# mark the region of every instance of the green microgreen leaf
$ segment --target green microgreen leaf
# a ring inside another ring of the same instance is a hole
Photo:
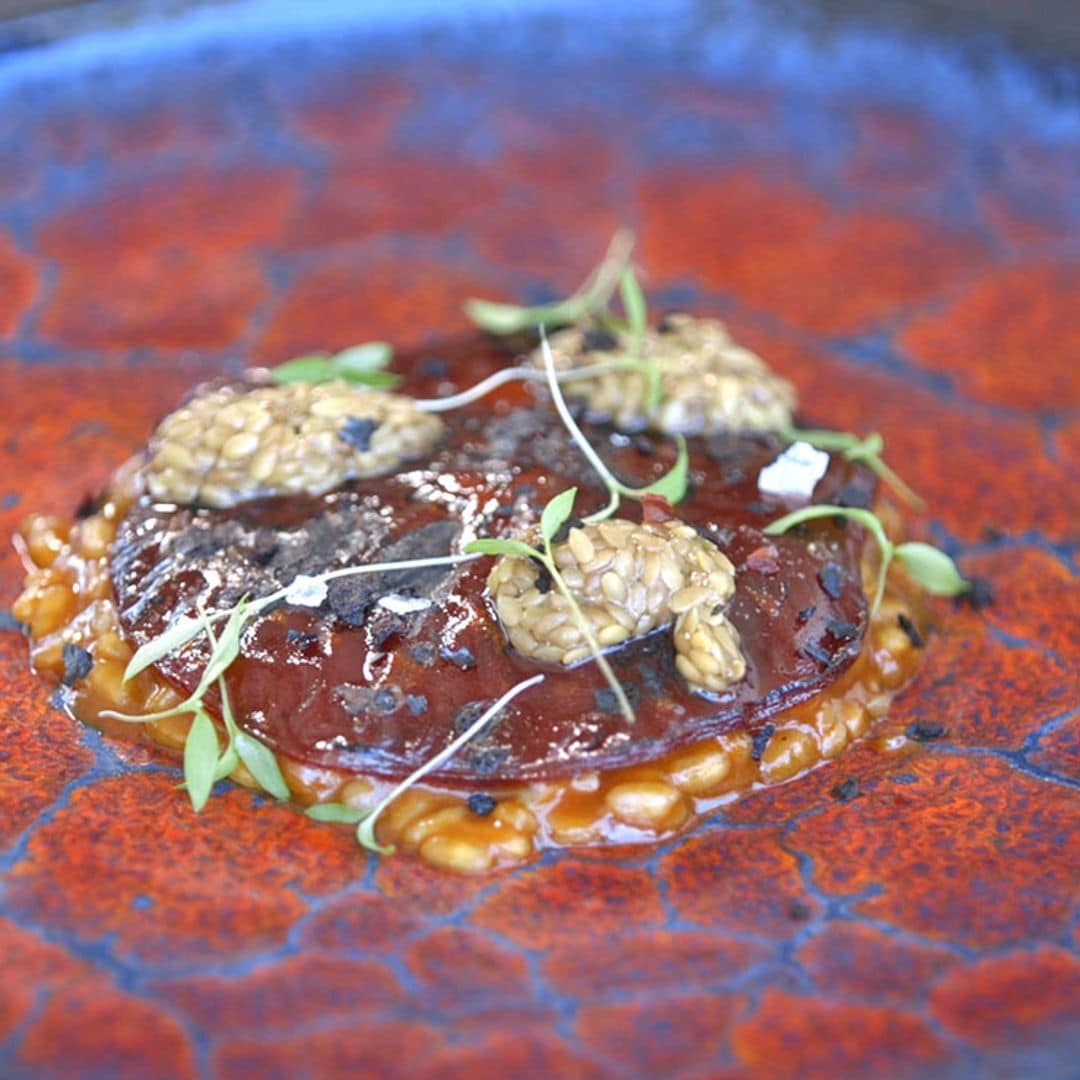
[[[635,354],[639,355],[643,346],[647,325],[647,309],[645,297],[632,266],[626,266],[623,271],[620,280],[620,296],[627,319],[628,329],[632,337]]]
[[[631,490],[639,497],[648,494],[661,495],[673,505],[679,502],[685,497],[688,485],[689,467],[689,456],[685,437],[677,436],[678,455],[675,465],[662,477],[646,487]]]
[[[375,826],[378,819],[388,806],[401,794],[444,763],[488,725],[509,702],[528,689],[544,680],[544,674],[538,674],[515,684],[476,719],[468,728],[441,751],[423,764],[382,798],[370,812],[364,814],[357,831],[358,842],[367,849],[384,855],[393,854],[394,847],[380,845],[375,835]]]
[[[202,618],[194,618],[185,616],[175,622],[162,634],[140,647],[131,658],[124,672],[123,681],[125,684],[137,675],[169,654],[178,651],[204,631],[204,623]]]
[[[192,696],[193,700],[201,701],[212,684],[221,677],[239,655],[242,635],[248,622],[257,609],[253,608],[248,599],[244,596],[230,612],[218,638],[214,642],[213,650],[197,687]]]
[[[240,730],[234,737],[235,749],[240,759],[263,789],[277,799],[286,800],[290,799],[290,791],[281,772],[277,759],[272,750],[247,732]]]
[[[332,356],[321,353],[308,354],[285,362],[269,370],[272,379],[279,384],[285,384],[302,382],[316,384],[338,379],[372,388],[388,388],[398,384],[400,377],[385,370],[393,356],[393,349],[387,342],[375,341],[349,347]]]
[[[234,746],[230,743],[219,759],[215,769],[214,778],[215,782],[226,778],[230,776],[239,763],[239,756]]]
[[[525,307],[473,298],[467,301],[463,307],[467,316],[476,326],[500,337],[539,327],[561,327],[578,321],[588,314],[587,303],[581,298],[573,298],[557,303]]]
[[[320,383],[329,381],[336,377],[334,367],[330,357],[324,354],[311,354],[292,359],[270,369],[270,377],[280,385],[302,382],[307,383]]]
[[[323,803],[310,806],[305,811],[306,816],[318,821],[346,824],[357,824],[370,812],[340,803]]]
[[[464,549],[466,553],[488,555],[508,555],[526,557],[539,557],[541,553],[523,541],[510,538],[479,538],[467,544]]]
[[[343,377],[381,372],[388,366],[393,357],[393,348],[389,343],[381,341],[373,341],[346,348],[333,356],[331,361],[337,373]]]
[[[602,261],[576,291],[562,301],[530,307],[526,307],[472,298],[464,304],[465,312],[472,322],[484,330],[497,335],[507,335],[535,328],[553,328],[578,322],[590,316],[600,317],[606,312],[629,259],[634,243],[632,234],[624,230],[617,230]]]
[[[540,525],[541,534],[545,543],[549,542],[571,515],[578,488],[574,487],[563,491],[553,497],[545,506],[541,514]]]
[[[907,485],[892,468],[885,463],[881,456],[884,449],[884,441],[880,433],[874,432],[863,438],[848,432],[841,432],[824,429],[799,429],[791,427],[778,428],[778,435],[790,442],[803,441],[823,450],[841,452],[847,461],[863,463],[882,479],[908,503],[917,508],[925,507],[925,501]]]
[[[217,731],[208,713],[200,707],[196,711],[184,744],[183,767],[186,786],[194,811],[199,812],[205,806],[213,785],[219,757],[219,749]]]
[[[945,553],[930,544],[911,540],[896,546],[894,554],[900,560],[911,577],[925,589],[935,595],[956,596],[965,592],[971,587],[960,573],[953,560]]]

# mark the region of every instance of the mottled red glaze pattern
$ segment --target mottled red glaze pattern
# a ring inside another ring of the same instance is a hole
[[[1080,347],[1077,322],[1078,148],[1036,93],[985,109],[991,90],[954,58],[919,68],[921,44],[907,45],[905,80],[893,79],[863,38],[836,64],[770,62],[764,45],[749,65],[629,29],[577,53],[567,24],[536,71],[535,36],[393,33],[375,40],[327,26],[322,46],[225,36],[219,55],[177,45],[165,62],[131,53],[111,73],[82,69],[27,94],[0,82],[0,535],[33,510],[67,514],[126,458],[192,382],[245,364],[377,337],[424,348],[466,329],[459,302],[468,294],[533,298],[575,287],[620,221],[636,227],[655,305],[718,313],[798,386],[816,421],[885,435],[890,459],[932,505],[916,527],[990,582],[997,602],[982,611],[938,605],[919,676],[871,741],[802,779],[734,802],[704,827],[661,848],[559,853],[490,880],[457,878],[405,858],[370,859],[346,836],[228,785],[195,817],[177,788],[178,769],[157,753],[114,745],[68,720],[28,671],[20,637],[0,634],[0,1074],[15,1077],[405,1077],[416,1080],[484,1075],[719,1080],[784,1077],[1067,1076],[1080,1053],[1077,887],[1080,876],[1080,633],[1076,544],[1080,537]],[[20,587],[18,559],[0,544],[0,594],[8,604]],[[884,749],[913,724],[945,726],[940,738]]]

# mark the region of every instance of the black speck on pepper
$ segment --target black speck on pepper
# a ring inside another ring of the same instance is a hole
[[[285,634],[285,639],[288,644],[306,647],[318,639],[316,634],[291,628],[287,628]]]
[[[828,651],[819,644],[814,642],[807,642],[802,646],[801,650],[804,654],[822,665],[827,666],[831,663],[831,656]]]
[[[792,900],[788,905],[788,915],[792,920],[801,922],[806,921],[811,917],[811,910],[809,906],[800,900]]]
[[[471,649],[465,645],[454,649],[443,647],[439,649],[439,656],[462,670],[470,670],[476,667],[476,659]]]
[[[844,620],[832,619],[826,625],[826,630],[835,640],[843,642],[853,640],[858,636],[858,629],[856,625],[848,621]]]
[[[925,642],[920,632],[913,622],[905,613],[901,612],[897,618],[898,624],[907,636],[914,648],[924,648]]]
[[[643,455],[652,455],[655,450],[653,442],[648,436],[638,434],[632,438],[632,442],[633,448],[639,453]]]
[[[850,802],[861,794],[861,789],[859,781],[855,778],[847,778],[830,790],[831,797],[839,802],[844,803]]]
[[[419,716],[426,712],[429,706],[429,701],[426,695],[418,694],[411,694],[406,696],[406,704],[410,712],[414,716]]]
[[[390,714],[396,711],[400,704],[400,691],[395,688],[385,687],[377,691],[373,700],[373,704],[376,710],[385,714]]]
[[[65,643],[62,648],[62,660],[64,669],[61,682],[66,686],[70,686],[75,682],[85,678],[93,668],[93,657],[86,649],[71,643]]]
[[[428,666],[434,661],[436,652],[434,645],[428,642],[419,642],[409,647],[408,652],[411,659],[422,666]]]
[[[806,623],[813,615],[816,611],[816,605],[811,605],[797,612],[797,623],[801,625]]]
[[[348,417],[338,432],[339,438],[353,448],[361,452],[365,452],[369,450],[372,435],[378,426],[378,422],[370,418]]]
[[[472,793],[467,800],[468,809],[474,814],[481,817],[490,815],[495,810],[497,803],[494,797],[486,793]]]
[[[837,505],[845,507],[865,509],[870,508],[872,501],[871,492],[862,484],[855,481],[848,481],[841,488],[833,501]]]
[[[770,723],[765,725],[761,730],[754,734],[752,741],[751,758],[755,762],[760,761],[764,751],[771,737],[775,731],[775,725]]]
[[[418,373],[427,377],[442,377],[448,374],[450,370],[450,366],[447,360],[441,357],[435,356],[428,356],[419,360],[417,367]]]
[[[827,562],[817,576],[821,587],[831,599],[838,600],[842,593],[844,578],[844,572],[841,566],[834,562]]]
[[[930,741],[942,738],[949,732],[945,724],[938,722],[919,721],[913,723],[908,726],[905,733],[908,738],[921,742]]]

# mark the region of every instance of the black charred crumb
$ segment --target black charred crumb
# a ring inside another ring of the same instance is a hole
[[[360,452],[367,452],[370,448],[371,438],[378,426],[378,422],[370,418],[348,417],[338,432],[338,437],[348,445]]]
[[[844,642],[854,640],[858,635],[858,628],[855,624],[845,620],[834,619],[828,621],[826,625],[826,629],[829,635],[839,642]]]
[[[478,721],[480,717],[492,703],[488,700],[480,699],[468,703],[461,707],[454,716],[451,723],[453,732],[456,736],[462,735],[470,727]]]
[[[832,788],[830,792],[831,797],[837,801],[843,803],[847,803],[860,796],[861,792],[860,782],[855,778],[849,777]]]
[[[735,486],[745,481],[747,475],[746,471],[742,466],[735,464],[725,464],[721,470],[721,479],[724,484],[730,486]]]
[[[70,713],[73,707],[75,698],[75,693],[69,686],[61,685],[56,687],[49,700],[50,706],[63,712]]]
[[[762,729],[753,735],[751,753],[751,759],[756,762],[760,761],[769,740],[775,731],[775,725],[770,723],[765,725]]]
[[[537,575],[534,584],[540,594],[546,595],[553,586],[553,579],[551,574],[546,565],[540,559],[535,556],[530,556],[530,560],[536,567]]]
[[[510,752],[508,748],[502,747],[480,747],[474,746],[469,749],[468,755],[470,763],[474,771],[480,775],[490,775],[499,769],[508,759]]]
[[[747,503],[745,508],[748,512],[761,515],[772,514],[775,512],[775,507],[767,502],[760,500],[752,500]]]
[[[427,642],[419,642],[409,647],[408,652],[411,659],[418,664],[425,667],[430,666],[433,662],[436,655],[436,650],[434,644]]]
[[[898,614],[897,620],[898,624],[907,636],[913,647],[918,648],[924,647],[925,643],[924,639],[918,628],[913,622],[904,612]]]
[[[408,624],[405,616],[390,611],[380,607],[368,621],[367,628],[370,647],[377,650],[382,649],[391,638],[405,631]]]
[[[905,733],[908,738],[920,742],[933,741],[944,737],[948,732],[948,727],[944,724],[939,722],[919,721],[911,724],[906,729]]]
[[[496,508],[492,514],[493,518],[502,520],[512,517],[515,511],[513,506],[508,504],[502,504]]]
[[[27,632],[27,627],[16,618],[10,610],[3,607],[0,611],[0,632],[4,631],[21,633],[25,635]]]
[[[565,542],[568,538],[570,531],[576,528],[581,528],[584,524],[584,520],[576,516],[571,516],[563,522],[561,526],[551,538],[553,544]]]
[[[70,686],[75,682],[85,678],[93,668],[93,657],[86,649],[71,643],[65,643],[62,648],[63,673],[62,682],[65,686]]]
[[[581,348],[582,352],[596,351],[600,352],[613,350],[619,347],[618,338],[610,331],[603,327],[593,327],[586,330],[582,335]]]
[[[796,618],[799,625],[806,624],[816,611],[816,605],[811,605],[799,611]]]
[[[470,812],[478,816],[485,817],[490,815],[495,809],[497,805],[496,799],[488,793],[474,793],[469,796],[467,803]]]
[[[426,712],[429,706],[429,700],[426,695],[420,694],[408,694],[405,699],[407,708],[413,716],[421,716]]]
[[[833,600],[837,600],[841,597],[844,583],[844,570],[839,564],[829,561],[822,569],[817,576],[820,585],[827,595]]]
[[[700,525],[690,523],[701,538],[720,548],[727,548],[735,537],[735,530],[731,528],[714,524]]]
[[[976,611],[980,611],[994,604],[993,588],[989,580],[984,577],[976,575],[968,579],[968,589],[957,596],[955,602],[959,604],[965,604]]]
[[[421,376],[430,377],[444,377],[450,372],[450,363],[445,359],[438,356],[428,356],[420,359],[417,364],[417,371]]]
[[[428,568],[385,571],[359,577],[340,578],[329,583],[327,601],[335,616],[348,625],[360,627],[365,624],[370,610],[381,597],[393,593],[418,597],[430,597],[451,572],[446,566],[426,567]],[[379,558],[387,562],[440,557],[449,554],[460,531],[459,523],[447,519],[433,522],[411,531],[383,549]]]
[[[461,646],[453,649],[444,646],[438,650],[440,658],[453,664],[461,670],[470,670],[476,667],[475,655],[469,647]]]
[[[261,530],[254,536],[250,554],[252,561],[261,566],[271,562],[280,549],[280,543],[271,530]]]
[[[799,900],[793,900],[789,902],[787,909],[789,918],[795,921],[804,922],[810,919],[812,912],[810,907],[805,903]]]
[[[823,666],[829,666],[832,660],[831,655],[825,648],[818,643],[814,642],[807,642],[801,648],[802,653]]]
[[[674,332],[678,327],[677,320],[673,313],[666,313],[659,321],[656,328],[658,333],[663,334],[668,334]]]
[[[872,492],[863,484],[854,480],[850,480],[841,487],[833,501],[836,505],[853,508],[868,509],[872,503]]]
[[[981,531],[983,539],[992,543],[998,542],[1005,538],[1006,534],[1000,527],[991,524],[983,526]]]
[[[97,514],[100,510],[104,502],[104,494],[100,493],[96,495],[90,493],[86,493],[78,504],[73,514],[77,520],[83,520]]]
[[[621,713],[619,701],[613,689],[609,687],[604,687],[594,690],[594,711],[609,715],[617,715]],[[624,684],[623,690],[631,706],[635,706],[640,698],[640,690],[635,684]]]
[[[648,436],[639,434],[633,437],[632,442],[633,448],[639,453],[643,455],[652,455],[655,451],[655,446],[652,440]]]
[[[403,700],[403,694],[397,686],[388,686],[379,689],[375,694],[372,700],[372,704],[375,710],[385,715],[389,715],[397,711]]]
[[[285,634],[286,643],[303,648],[305,648],[318,640],[317,634],[292,628],[287,628]]]
[[[650,665],[644,665],[637,670],[646,693],[654,697],[658,697],[664,694],[666,690],[666,685],[663,675],[654,667]]]

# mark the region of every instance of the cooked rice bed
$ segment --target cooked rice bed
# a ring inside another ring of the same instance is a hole
[[[777,715],[767,741],[742,733],[706,739],[646,764],[582,774],[568,780],[475,788],[420,786],[400,797],[379,821],[379,840],[417,853],[426,863],[473,875],[528,861],[542,848],[656,841],[683,831],[712,810],[756,786],[783,783],[836,756],[866,733],[918,666],[918,651],[897,624],[900,614],[914,617],[903,594],[890,590],[872,622],[860,656],[838,680],[810,701]],[[124,685],[122,676],[133,649],[119,634],[108,574],[107,552],[124,507],[109,501],[95,514],[77,523],[42,515],[30,519],[19,534],[24,553],[32,568],[12,614],[29,627],[33,668],[58,680],[64,675],[63,644],[86,648],[94,661],[89,673],[71,692],[70,708],[80,720],[117,736],[147,740],[176,753],[182,748],[190,720],[185,715],[137,726],[103,719],[102,712],[152,713],[180,702],[177,692],[150,669]],[[359,807],[370,807],[392,786],[391,782],[298,762],[279,753],[278,762],[298,805],[340,801]],[[468,796],[479,790],[495,797],[495,809],[483,817],[469,808]],[[231,776],[239,784],[255,786],[252,776],[240,765]]]

